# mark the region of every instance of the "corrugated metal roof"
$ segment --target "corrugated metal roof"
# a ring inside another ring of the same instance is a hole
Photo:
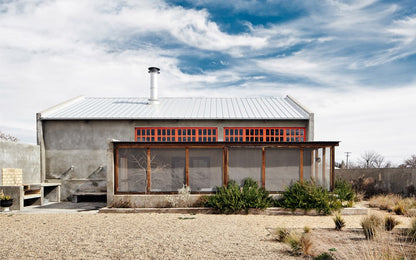
[[[229,98],[188,97],[178,98],[159,98],[160,104],[154,105],[150,105],[147,98],[116,98],[94,97],[79,97],[41,112],[41,119],[57,120],[68,119],[66,120],[86,119],[90,120],[99,119],[144,119],[148,120],[167,119],[186,119],[203,120],[214,119],[247,120],[277,120],[284,119],[288,120],[303,119],[309,119],[309,112],[292,98],[288,97],[283,98],[269,97]]]

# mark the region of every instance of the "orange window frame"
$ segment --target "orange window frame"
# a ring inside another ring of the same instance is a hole
[[[218,141],[218,131],[217,127],[135,127],[135,140],[139,142],[214,142]]]
[[[306,141],[306,128],[302,127],[224,127],[224,141],[229,142],[301,142]]]

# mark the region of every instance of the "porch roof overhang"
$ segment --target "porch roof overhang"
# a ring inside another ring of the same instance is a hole
[[[137,147],[152,147],[156,148],[158,147],[162,148],[167,147],[186,147],[190,148],[195,147],[200,148],[204,147],[208,148],[235,147],[259,147],[288,148],[315,148],[332,147],[339,146],[340,141],[321,141],[299,142],[225,142],[221,141],[215,142],[145,142],[125,141],[111,140],[116,146]]]

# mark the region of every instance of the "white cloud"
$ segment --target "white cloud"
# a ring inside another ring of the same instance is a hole
[[[160,77],[160,96],[284,96],[290,93],[316,113],[316,139],[342,140],[336,159],[341,160],[344,151],[351,151],[355,157],[365,150],[376,150],[395,162],[415,152],[410,129],[416,128],[414,120],[416,108],[412,99],[415,95],[416,81],[408,82],[406,86],[394,85],[380,89],[369,89],[363,79],[370,82],[378,77],[377,73],[366,74],[368,69],[415,54],[416,18],[412,16],[393,20],[392,16],[400,7],[394,4],[380,4],[376,1],[364,1],[319,3],[317,7],[308,9],[310,15],[281,23],[256,26],[247,24],[249,31],[244,34],[233,35],[222,32],[206,9],[196,10],[172,6],[162,1],[77,1],[62,0],[58,1],[14,1],[0,4],[0,130],[4,129],[12,134],[17,133],[22,140],[34,142],[35,130],[35,113],[63,101],[82,94],[89,96],[149,96],[147,66],[159,66],[162,70]],[[224,70],[204,71],[196,75],[185,74],[180,68],[178,57],[188,53],[192,49],[202,52],[206,51],[221,52],[232,57],[228,60],[218,58]],[[258,3],[239,1],[234,10],[247,10]],[[273,80],[280,76],[293,79],[288,83]],[[163,46],[178,45],[172,49]]]

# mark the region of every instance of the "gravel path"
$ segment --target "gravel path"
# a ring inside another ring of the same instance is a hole
[[[291,228],[302,228],[306,226],[313,228],[334,228],[332,216],[282,216],[250,215],[158,214],[154,213],[146,214],[76,214],[72,213],[46,214],[10,214],[0,214],[0,259],[155,259],[292,259],[286,252],[288,246],[272,241],[266,228],[286,227]],[[362,216],[344,216],[349,228],[359,228]],[[406,226],[409,222],[405,221],[402,225]]]

